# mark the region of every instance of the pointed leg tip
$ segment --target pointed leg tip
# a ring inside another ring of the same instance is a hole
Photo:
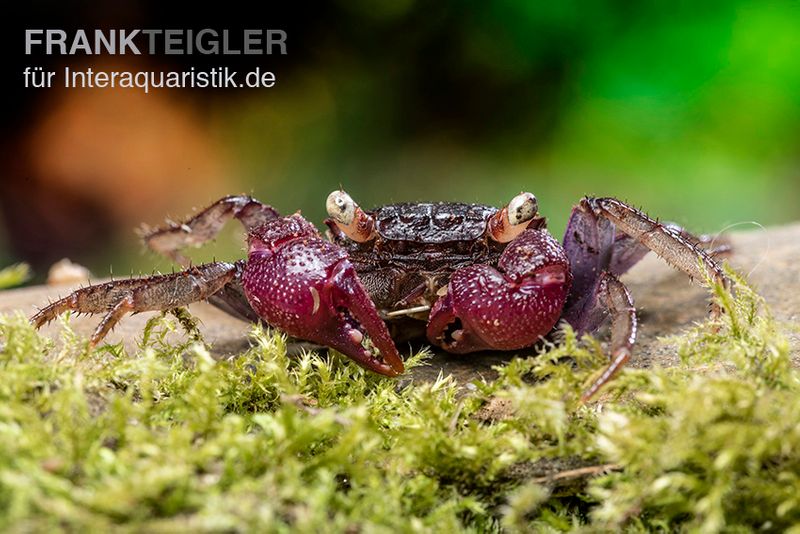
[[[588,390],[584,392],[583,392],[580,397],[578,401],[578,406],[582,406],[588,404],[596,394],[596,391]]]

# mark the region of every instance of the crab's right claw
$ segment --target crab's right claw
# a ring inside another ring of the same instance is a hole
[[[366,290],[360,282],[352,265],[346,260],[335,267],[329,280],[329,285],[333,307],[337,316],[336,326],[333,333],[335,338],[333,346],[366,368],[388,376],[396,376],[404,371],[403,362],[385,324],[378,314],[376,309]],[[380,360],[375,357],[370,343],[379,350]]]
[[[363,367],[386,376],[396,376],[404,371],[403,362],[386,327],[343,249],[322,239],[305,228],[299,229],[301,236],[287,229],[289,234],[282,232],[283,238],[275,240],[251,236],[248,262],[243,275],[243,284],[251,306],[267,323],[293,336],[322,344],[342,352]],[[273,224],[293,225],[299,223],[299,219],[288,218]]]

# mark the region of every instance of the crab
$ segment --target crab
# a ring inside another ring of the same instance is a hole
[[[522,192],[500,209],[488,205],[443,202],[390,204],[364,211],[345,191],[336,190],[327,197],[327,239],[299,213],[282,217],[275,209],[248,196],[227,196],[182,222],[169,221],[165,227],[143,230],[142,237],[147,246],[184,267],[180,272],[103,283],[82,288],[40,310],[30,320],[38,328],[65,311],[104,315],[88,342],[96,346],[126,313],[174,309],[202,300],[244,320],[264,323],[291,336],[335,349],[371,371],[392,377],[404,372],[404,363],[394,342],[415,332],[449,353],[462,354],[483,351],[517,351],[532,346],[553,332],[562,319],[580,334],[596,332],[610,317],[609,363],[584,392],[582,400],[591,399],[630,359],[637,333],[637,318],[631,295],[619,278],[650,250],[693,279],[710,279],[728,288],[732,285],[714,255],[722,250],[709,248],[708,240],[656,220],[617,199],[585,197],[573,208],[562,243],[549,234],[534,194]],[[237,219],[247,231],[247,258],[233,262],[219,261],[193,266],[182,250],[212,240],[229,219]],[[712,303],[711,313],[718,316],[720,309]]]

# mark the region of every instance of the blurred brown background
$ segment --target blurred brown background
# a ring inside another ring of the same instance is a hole
[[[30,262],[41,280],[49,264],[65,256],[90,267],[98,275],[168,269],[168,263],[143,253],[132,230],[140,223],[158,224],[167,214],[177,219],[225,194],[248,192],[286,213],[301,209],[310,220],[322,222],[326,194],[341,184],[364,206],[406,200],[458,200],[501,205],[521,190],[534,191],[557,236],[562,232],[571,205],[584,194],[620,196],[652,213],[703,232],[716,232],[733,223],[753,221],[766,225],[800,219],[800,31],[800,3],[745,1],[631,3],[616,1],[556,2],[335,2],[317,5],[242,7],[227,2],[214,12],[172,4],[130,0],[111,4],[32,2],[10,17],[10,29],[5,32],[7,105],[3,117],[0,181],[0,266],[20,260]],[[288,33],[288,56],[24,56],[24,28],[98,28],[282,28]],[[228,66],[243,73],[257,67],[276,72],[278,83],[273,89],[181,90],[23,89],[22,71],[26,65],[60,69],[65,65],[120,70],[174,70]],[[197,260],[241,255],[242,244],[234,227],[213,246],[194,255]]]

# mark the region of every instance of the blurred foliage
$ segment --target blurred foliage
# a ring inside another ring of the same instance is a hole
[[[740,279],[736,299],[717,287],[717,299],[727,312],[718,322],[702,324],[678,341],[683,363],[676,368],[624,370],[596,403],[580,405],[580,393],[607,361],[597,341],[565,331],[563,343],[539,355],[500,366],[495,382],[478,381],[460,388],[449,376],[431,383],[401,382],[369,373],[336,354],[286,357],[286,338],[255,328],[253,348],[236,358],[216,362],[194,337],[175,346],[165,339],[178,326],[164,316],[151,318],[136,354],[126,354],[121,345],[106,345],[90,352],[64,319],[61,344],[40,337],[23,317],[0,316],[0,527],[14,531],[66,530],[340,532],[654,531],[780,531],[800,528],[800,414],[797,409],[800,375],[788,362],[788,343],[759,299]],[[407,361],[410,367],[426,364],[424,352]]]
[[[21,263],[0,269],[0,289],[5,289],[20,285],[29,279],[31,275],[30,268],[27,264]]]
[[[522,188],[536,193],[559,235],[571,206],[582,194],[617,195],[642,205],[655,214],[704,231],[720,231],[725,224],[754,219],[766,224],[789,220],[800,215],[796,149],[800,110],[800,62],[796,61],[800,7],[794,2],[631,3],[627,2],[508,2],[473,4],[473,10],[444,10],[417,5],[386,22],[358,12],[340,30],[362,36],[361,49],[330,50],[326,61],[283,83],[293,86],[271,98],[255,98],[242,105],[235,131],[246,175],[265,178],[254,183],[254,191],[286,212],[302,207],[315,221],[323,217],[323,195],[341,183],[366,206],[392,201],[434,199],[461,200],[501,204]],[[405,40],[367,44],[381,28],[391,35],[406,34]]]
[[[522,189],[534,192],[557,237],[562,233],[572,204],[583,195],[611,195],[626,199],[654,215],[701,232],[719,232],[731,224],[753,221],[766,225],[800,219],[798,152],[800,125],[800,3],[789,1],[631,2],[616,0],[545,2],[404,2],[338,2],[321,9],[317,19],[304,11],[291,18],[289,57],[261,59],[260,67],[276,69],[279,84],[271,90],[152,94],[175,107],[192,104],[204,119],[199,131],[221,147],[229,173],[203,194],[251,193],[287,214],[300,209],[311,221],[322,222],[326,194],[341,184],[365,207],[396,201],[457,200],[501,205]],[[107,242],[97,243],[93,253],[71,258],[103,275],[112,263],[117,273],[169,267],[141,254],[126,218]],[[241,255],[241,242],[234,239],[197,259]],[[140,219],[154,225],[164,215],[142,202]],[[192,187],[181,186],[170,204],[173,218],[189,208],[178,192]],[[165,143],[162,149],[189,170],[194,163]],[[136,165],[138,157],[127,157],[117,165]]]
[[[732,224],[751,221],[770,225],[800,218],[800,176],[797,171],[800,118],[800,61],[795,60],[800,41],[800,5],[792,2],[708,2],[704,3],[554,2],[473,3],[473,10],[447,10],[414,4],[402,12],[377,18],[356,10],[340,30],[356,42],[352,48],[326,50],[325,60],[284,78],[282,91],[246,100],[218,118],[233,134],[232,148],[244,176],[251,177],[253,193],[286,213],[299,209],[315,223],[324,219],[324,195],[342,184],[364,207],[396,201],[457,200],[501,205],[521,189],[535,192],[556,236],[561,236],[571,207],[582,195],[613,195],[633,202],[652,214],[702,232],[717,232]],[[381,30],[393,38],[370,43]]]

